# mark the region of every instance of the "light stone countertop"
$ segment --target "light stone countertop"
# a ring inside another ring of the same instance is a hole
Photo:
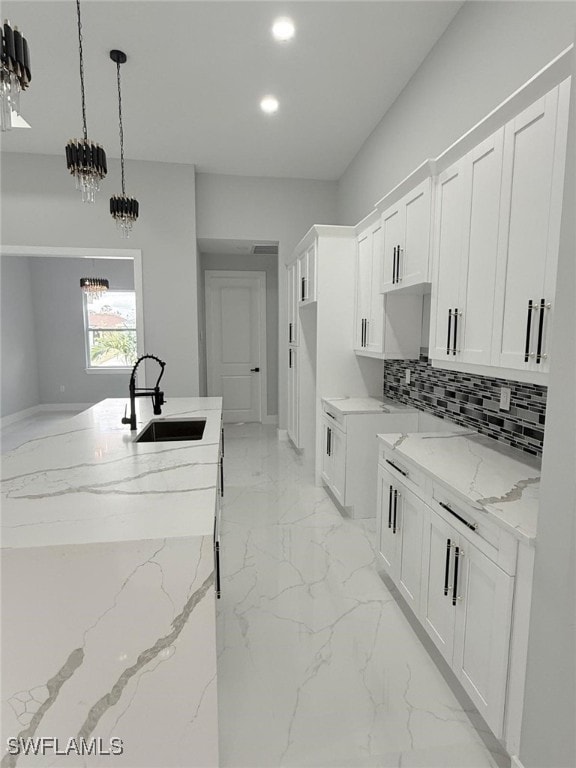
[[[212,535],[217,487],[221,413],[221,398],[170,398],[162,408],[162,416],[154,417],[150,397],[136,399],[137,431],[132,433],[121,421],[128,399],[108,399],[58,425],[49,433],[25,443],[2,457],[2,548],[13,548]],[[192,442],[135,443],[134,439],[151,418],[208,418],[203,439]]]
[[[471,506],[489,515],[497,524],[514,533],[517,537],[529,542],[536,537],[539,502],[540,460],[514,449],[509,448],[488,437],[471,431],[465,434],[455,432],[442,434],[434,433],[384,434],[378,436],[382,443],[403,458],[415,465],[433,479],[458,495]]]
[[[416,412],[416,408],[396,402],[391,400],[368,397],[357,398],[353,397],[331,397],[329,398],[322,398],[322,402],[338,411],[342,414],[353,414],[387,413],[394,414]]]
[[[160,416],[153,416],[150,398],[137,398],[137,432],[121,423],[127,399],[109,399],[53,427],[50,433],[26,442],[2,458],[2,593],[3,687],[2,716],[4,732],[10,737],[50,734],[64,748],[71,738],[102,739],[105,750],[111,737],[122,739],[122,755],[58,758],[58,766],[108,766],[112,768],[141,768],[161,765],[165,768],[215,768],[219,766],[213,532],[218,486],[221,398],[169,398]],[[206,417],[203,440],[191,442],[134,443],[134,439],[151,419]],[[1,768],[16,768],[29,764],[29,759],[5,754]],[[56,765],[52,752],[35,760],[34,765]]]

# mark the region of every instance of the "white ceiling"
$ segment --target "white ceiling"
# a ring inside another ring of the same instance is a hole
[[[418,0],[359,2],[274,2],[163,0],[82,0],[89,138],[102,144],[111,158],[119,156],[115,66],[108,57],[110,48],[122,48],[129,58],[122,69],[126,156],[135,159],[196,164],[198,171],[244,175],[337,179],[462,6],[462,2]],[[33,129],[15,130],[3,135],[2,150],[63,155],[67,139],[81,135],[81,123],[75,1],[5,0],[2,13],[28,37],[34,80],[22,99],[22,113]],[[278,15],[290,15],[296,23],[296,37],[291,44],[278,45],[269,33],[273,21]],[[280,111],[270,118],[259,110],[259,100],[270,92],[280,99]]]

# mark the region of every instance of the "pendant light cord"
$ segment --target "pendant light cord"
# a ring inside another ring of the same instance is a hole
[[[125,198],[125,180],[124,157],[124,135],[123,131],[122,108],[121,82],[120,71],[120,63],[118,60],[117,65],[117,76],[118,94],[119,116],[119,130],[120,140],[121,162],[122,192],[122,194]]]
[[[87,141],[87,127],[86,112],[85,97],[84,74],[82,28],[80,6],[80,0],[76,0],[77,12],[78,33],[80,68],[81,96],[82,102],[83,130],[84,136],[84,140]]]

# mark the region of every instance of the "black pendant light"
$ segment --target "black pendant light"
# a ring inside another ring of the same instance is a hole
[[[16,26],[13,30],[9,21],[5,20],[4,25],[0,27],[0,125],[2,131],[11,130],[13,123],[13,116],[20,117],[20,93],[28,87],[31,79],[30,59],[28,43]]]
[[[107,174],[106,154],[103,147],[88,139],[87,130],[84,76],[84,70],[82,38],[82,29],[80,7],[80,0],[76,0],[79,51],[83,130],[83,139],[71,139],[66,146],[66,154],[67,168],[76,180],[76,188],[81,190],[83,202],[94,202],[95,194],[99,190],[100,182]]]
[[[119,123],[121,172],[122,195],[115,195],[110,198],[110,211],[123,238],[128,238],[139,213],[139,202],[134,198],[126,195],[125,180],[124,147],[124,138],[122,112],[122,101],[121,86],[120,65],[127,61],[127,56],[123,51],[117,50],[110,50],[110,58],[116,63],[117,71],[117,76]]]

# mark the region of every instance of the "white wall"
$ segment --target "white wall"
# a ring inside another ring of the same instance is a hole
[[[120,189],[118,162],[111,160],[109,172],[95,205],[83,204],[66,169],[64,157],[4,153],[2,159],[2,242],[7,245],[18,245],[117,248],[134,248],[142,250],[146,352],[158,355],[167,362],[164,380],[166,397],[198,395],[198,333],[194,166],[141,162],[127,162],[127,188],[140,200],[140,217],[130,240],[121,240],[108,211],[109,197]]]
[[[80,278],[88,273],[108,278],[112,289],[132,290],[134,286],[133,260],[94,260],[46,257],[26,259],[31,263],[32,292],[34,303],[34,318],[37,348],[40,403],[95,403],[107,397],[127,398],[129,373],[87,373],[85,362],[85,340],[82,296],[79,285]],[[62,385],[65,392],[59,391]]]
[[[353,159],[339,182],[339,223],[353,225],[369,213],[374,204],[427,158],[436,157],[573,41],[573,29],[576,22],[576,3],[572,2],[466,2],[406,87]]]
[[[204,297],[205,281],[204,274],[206,270],[253,271],[262,271],[266,273],[266,339],[267,369],[267,416],[274,416],[278,415],[278,311],[279,307],[278,296],[278,261],[277,257],[258,255],[229,255],[201,254],[201,279],[199,285],[199,297]],[[201,335],[200,346],[200,355],[205,358],[200,370],[205,371],[206,339],[205,313],[204,312],[200,322]],[[201,380],[201,390],[205,391],[206,382]],[[204,301],[198,303],[204,305]]]
[[[574,215],[576,207],[576,67],[573,67],[570,125],[555,312],[553,350],[554,365],[551,369],[548,392],[539,517],[524,710],[520,757],[525,768],[548,766],[571,768],[576,765],[576,559],[576,349],[576,305],[574,299],[576,295],[576,229]]]
[[[251,240],[270,240],[279,242],[279,267],[278,278],[279,300],[279,423],[282,428],[286,426],[287,370],[287,332],[286,273],[284,266],[291,258],[294,247],[313,224],[337,224],[337,182],[231,176],[199,173],[196,177],[196,224],[198,237]]]
[[[25,258],[2,256],[1,261],[1,314],[0,318],[1,370],[1,387],[0,416],[6,416],[39,404],[39,381],[37,361],[37,348],[34,321],[30,267],[29,260]]]

